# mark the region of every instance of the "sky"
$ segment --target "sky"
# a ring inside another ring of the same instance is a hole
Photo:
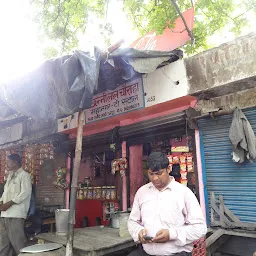
[[[0,63],[0,83],[8,82],[8,81],[22,76],[23,75],[39,66],[44,60],[40,43],[37,39],[37,26],[31,22],[29,15],[29,0],[0,0],[0,36],[1,34],[0,47],[1,54]],[[112,22],[114,31],[113,42],[115,42],[124,37],[129,42],[133,41],[138,37],[137,33],[132,31],[132,25],[121,12],[122,6],[122,1],[116,0],[110,0],[108,15],[108,20]],[[93,16],[88,27],[86,35],[80,35],[79,49],[83,50],[87,50],[94,45],[104,48],[104,43],[101,37],[98,36],[95,32],[98,28]]]
[[[1,34],[0,47],[1,55],[0,62],[0,83],[4,83],[14,79],[20,77],[39,66],[44,60],[42,53],[42,46],[37,39],[37,27],[30,19],[28,15],[29,11],[29,0],[0,0],[0,36]],[[108,21],[112,23],[114,32],[113,41],[115,42],[122,38],[126,39],[127,44],[138,38],[138,34],[133,31],[131,24],[122,11],[122,1],[118,0],[110,0],[108,15]],[[80,36],[79,49],[83,50],[87,50],[95,44],[103,49],[104,45],[103,39],[96,33],[98,27],[97,20],[92,16],[86,34]],[[214,42],[213,46],[217,46],[227,41],[234,39],[234,35],[225,30],[224,33],[215,35],[208,40]],[[256,30],[255,26],[256,22],[256,18],[255,13],[250,12],[246,15],[251,15],[252,25],[251,27],[245,28],[243,34],[247,34],[252,31]]]
[[[0,33],[1,37],[0,44],[0,57],[0,82],[4,82],[13,79],[11,78],[19,77],[33,69],[40,64],[44,60],[40,52],[39,42],[37,41],[36,32],[36,27],[29,19],[26,15],[28,11],[29,6],[27,0],[0,0]]]
[[[108,8],[108,12],[107,17],[108,22],[112,23],[112,27],[114,32],[113,39],[112,37],[113,43],[114,43],[118,41],[123,38],[127,44],[132,42],[136,40],[139,36],[138,32],[133,31],[133,28],[131,22],[127,19],[126,15],[123,15],[122,9],[123,5],[122,4],[122,0],[110,0]],[[90,25],[88,26],[87,33],[80,38],[80,45],[79,43],[80,48],[82,48],[89,44],[90,44],[91,47],[95,45],[95,42],[99,47],[104,48],[104,42],[103,38],[101,38],[94,32],[98,30],[97,18],[95,17],[91,17],[90,21]]]
[[[28,0],[21,0],[17,1],[13,0],[0,0],[0,33],[1,37],[0,44],[0,57],[0,82],[3,81],[10,80],[13,76],[18,77],[29,71],[42,62],[42,57],[39,50],[40,49],[37,41],[36,34],[36,28],[29,20],[24,14],[28,11]]]

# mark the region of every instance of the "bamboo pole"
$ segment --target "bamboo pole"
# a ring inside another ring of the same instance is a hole
[[[76,208],[77,188],[77,184],[80,165],[81,161],[82,145],[83,132],[84,118],[85,116],[83,111],[79,111],[79,115],[77,132],[76,145],[75,156],[72,180],[70,198],[70,206],[69,221],[67,239],[66,252],[66,256],[73,256],[73,249],[74,235],[75,213]],[[101,54],[103,58],[105,58],[109,56],[107,55],[111,53],[114,51],[119,48],[124,41],[123,38],[116,43],[110,46],[107,50],[108,51]]]
[[[70,202],[70,208],[68,230],[67,239],[66,252],[66,256],[73,256],[73,248],[74,234],[75,214],[76,207],[77,189],[77,184],[80,165],[81,160],[82,146],[83,131],[84,119],[84,112],[80,110],[79,115],[77,132],[76,143],[75,156],[72,181],[71,187]]]
[[[108,58],[108,55],[116,50],[124,43],[124,39],[120,39],[120,40],[108,47],[108,49],[101,54],[103,58]]]

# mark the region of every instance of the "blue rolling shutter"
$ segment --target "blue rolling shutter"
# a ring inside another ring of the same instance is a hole
[[[232,161],[232,147],[229,138],[229,129],[231,125],[232,115],[224,115],[226,116],[221,116],[215,119],[208,118],[199,120],[199,127],[202,138],[204,151],[205,163],[203,171],[206,172],[206,183],[208,194],[208,201],[210,205],[209,193],[214,191],[216,195],[223,195],[225,203],[232,212],[239,217],[241,221],[248,222],[256,222],[256,160],[253,164],[248,161],[242,164],[237,164]],[[251,124],[256,135],[256,108],[252,108],[243,111]],[[209,204],[208,211],[210,208]]]

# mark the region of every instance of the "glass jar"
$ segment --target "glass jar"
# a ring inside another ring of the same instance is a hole
[[[84,198],[84,193],[82,189],[79,189],[79,200],[83,200]]]
[[[102,192],[101,197],[102,199],[106,199],[106,186],[103,186],[102,188]]]
[[[110,199],[112,200],[116,200],[116,187],[115,186],[111,186],[110,189]]]
[[[84,183],[86,187],[89,187],[91,185],[90,182],[90,177],[85,177],[84,179]]]
[[[87,199],[88,189],[89,188],[85,188],[83,189],[84,193],[84,199]]]
[[[110,200],[111,198],[111,190],[109,186],[107,187],[106,188],[106,200]]]
[[[102,188],[100,187],[96,187],[96,199],[101,199],[102,192]]]
[[[93,188],[92,187],[88,187],[87,198],[88,199],[93,199]]]
[[[92,191],[93,197],[92,195],[93,199],[96,199],[96,187],[93,187]]]

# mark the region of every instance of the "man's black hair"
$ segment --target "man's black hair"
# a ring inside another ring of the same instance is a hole
[[[155,172],[159,171],[161,169],[167,169],[169,165],[169,161],[168,157],[164,154],[160,152],[154,152],[150,154],[147,160],[147,168]]]
[[[12,155],[8,155],[8,159],[9,159],[17,163],[18,167],[21,167],[22,165],[22,161],[20,155],[16,154],[10,154]]]

